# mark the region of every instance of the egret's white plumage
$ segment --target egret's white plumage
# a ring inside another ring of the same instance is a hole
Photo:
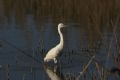
[[[65,27],[63,23],[59,23],[58,26],[58,32],[60,36],[60,43],[54,47],[50,50],[49,50],[44,59],[44,62],[48,62],[52,60],[54,60],[54,63],[57,63],[57,59],[56,58],[59,54],[60,52],[63,48],[64,43],[63,36],[60,30],[61,28]]]

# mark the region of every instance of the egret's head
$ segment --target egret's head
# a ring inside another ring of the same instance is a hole
[[[59,23],[58,26],[60,28],[66,27],[63,23]]]

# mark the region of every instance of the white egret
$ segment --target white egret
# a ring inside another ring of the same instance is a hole
[[[57,63],[57,59],[56,59],[60,53],[60,52],[63,48],[64,43],[63,36],[61,32],[61,28],[65,27],[66,26],[62,23],[59,23],[58,26],[58,32],[60,36],[60,40],[59,44],[54,47],[53,48],[49,50],[44,59],[44,62],[48,62],[52,60],[55,62],[53,63]]]

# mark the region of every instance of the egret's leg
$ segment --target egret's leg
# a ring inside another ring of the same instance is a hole
[[[54,67],[54,71],[56,74],[57,70],[57,65],[55,65]]]
[[[56,65],[57,61],[57,60],[58,59],[54,58],[54,62]]]

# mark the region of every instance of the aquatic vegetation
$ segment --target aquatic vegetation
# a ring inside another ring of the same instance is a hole
[[[49,71],[49,76],[50,73],[55,75],[61,79],[61,73],[65,80],[74,80],[78,79],[83,80],[119,80],[120,68],[120,27],[119,29],[120,23],[120,0],[63,0],[0,0],[0,60],[0,74],[0,80],[12,80],[17,77],[17,79],[24,80],[36,80],[38,79],[49,80],[49,78],[44,70],[43,59],[48,50],[53,46],[53,43],[57,44],[58,42],[56,26],[58,23],[62,22],[71,26],[79,26],[76,28],[68,28],[68,30],[62,33],[65,35],[65,47],[61,53],[63,54],[60,59],[60,63],[57,69],[58,73],[56,74],[52,68],[48,68],[54,65],[50,63],[48,67],[46,67],[46,71]],[[60,75],[57,74],[60,73]]]

